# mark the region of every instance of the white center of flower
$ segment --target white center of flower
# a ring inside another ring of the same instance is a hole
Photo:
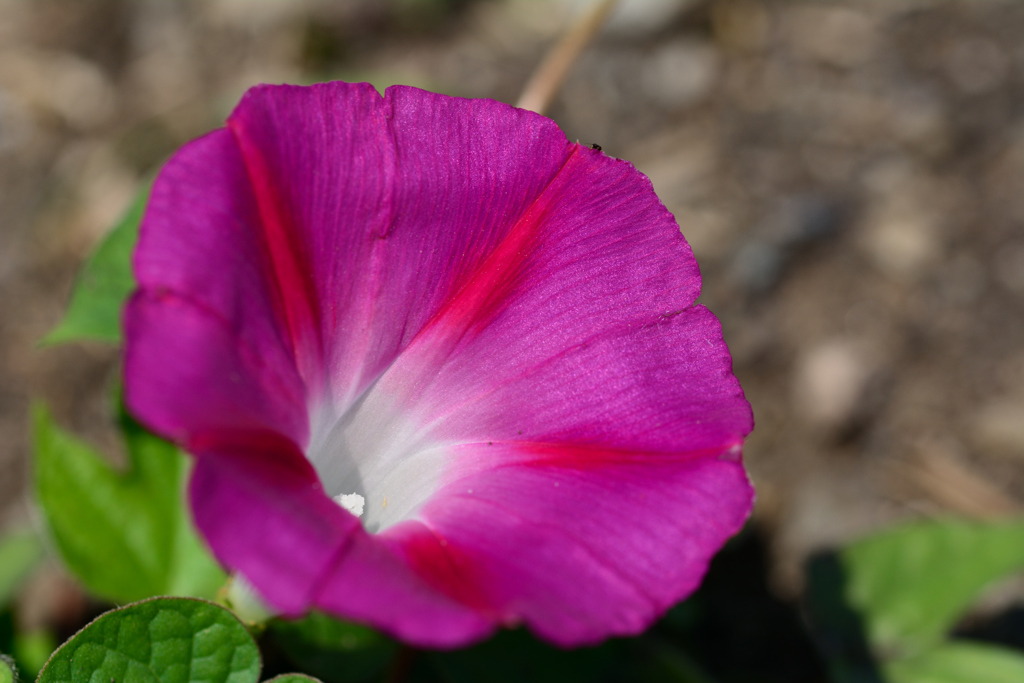
[[[365,503],[365,498],[361,495],[357,493],[339,494],[333,498],[340,506],[357,517],[361,517],[363,515]]]
[[[365,392],[357,402],[339,415],[339,409],[327,402],[314,410],[307,456],[316,469],[326,493],[343,507],[359,517],[364,527],[373,534],[412,517],[438,488],[449,455],[447,445],[436,442],[424,431],[422,421],[402,410],[382,391],[379,383]]]

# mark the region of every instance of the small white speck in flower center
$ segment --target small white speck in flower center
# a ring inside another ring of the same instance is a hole
[[[365,500],[363,496],[357,493],[341,494],[334,497],[333,500],[346,510],[359,518],[363,515],[365,504]]]

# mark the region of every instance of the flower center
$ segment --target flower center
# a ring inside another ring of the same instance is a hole
[[[343,413],[329,401],[310,413],[314,416],[307,456],[317,471],[327,494],[359,518],[368,531],[377,532],[413,516],[439,486],[446,448],[430,439],[415,418],[399,411],[394,401],[383,395],[377,383]]]

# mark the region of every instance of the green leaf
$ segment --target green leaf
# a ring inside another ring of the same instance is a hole
[[[84,339],[90,339],[114,343],[120,343],[121,310],[124,302],[136,285],[131,268],[131,254],[137,240],[139,227],[149,195],[150,184],[148,181],[139,192],[128,211],[92,254],[79,274],[72,292],[70,303],[63,319],[41,342],[46,346]]]
[[[35,678],[43,667],[48,659],[57,647],[57,639],[50,629],[42,628],[34,631],[15,633],[13,650],[16,660],[20,666],[22,676],[30,680]]]
[[[299,620],[274,619],[269,625],[273,638],[293,663],[329,683],[356,683],[377,679],[398,652],[398,645],[393,641],[367,627],[335,619],[321,613],[314,612]]]
[[[16,677],[13,662],[8,659],[7,657],[0,655],[0,683],[14,683]]]
[[[44,555],[43,547],[37,535],[32,532],[17,532],[0,539],[0,607],[6,606],[21,583],[43,559]]]
[[[989,523],[959,521],[915,523],[885,531],[854,544],[840,554],[848,580],[846,597],[863,615],[869,640],[875,648],[888,656],[905,656],[920,652],[939,642],[984,588],[996,580],[1024,568],[1024,520]]]
[[[116,602],[128,602],[155,595],[167,594],[213,597],[226,576],[207,554],[192,529],[181,493],[187,462],[174,446],[154,436],[123,414],[122,425],[130,465],[125,473],[117,472],[98,453],[56,426],[46,410],[40,406],[35,409],[35,478],[37,494],[57,546],[67,565],[93,593]]]
[[[264,683],[321,683],[318,679],[304,674],[292,673],[287,674],[282,674],[266,680]]]
[[[37,683],[206,683],[257,683],[261,668],[260,654],[256,644],[244,626],[227,610],[212,603],[194,599],[161,597],[144,601],[105,613],[84,628],[56,651],[41,672]]]
[[[1024,655],[1012,650],[996,646],[960,641],[944,644],[917,656],[889,664],[886,668],[887,679],[892,683],[1019,683],[1024,680]]]

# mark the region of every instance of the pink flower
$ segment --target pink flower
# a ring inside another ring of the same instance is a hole
[[[551,120],[494,101],[458,99],[397,86],[381,97],[367,84],[332,83],[308,87],[256,87],[246,95],[225,126],[184,147],[166,164],[153,188],[134,261],[139,287],[125,315],[127,402],[137,417],[196,456],[189,495],[196,523],[222,564],[246,577],[272,606],[293,615],[314,607],[372,624],[416,645],[453,647],[483,638],[499,626],[524,623],[542,637],[567,647],[640,631],[698,585],[712,554],[745,522],[753,496],[738,455],[752,421],[714,315],[694,302],[700,287],[699,269],[673,218],[633,166],[567,140]]]

